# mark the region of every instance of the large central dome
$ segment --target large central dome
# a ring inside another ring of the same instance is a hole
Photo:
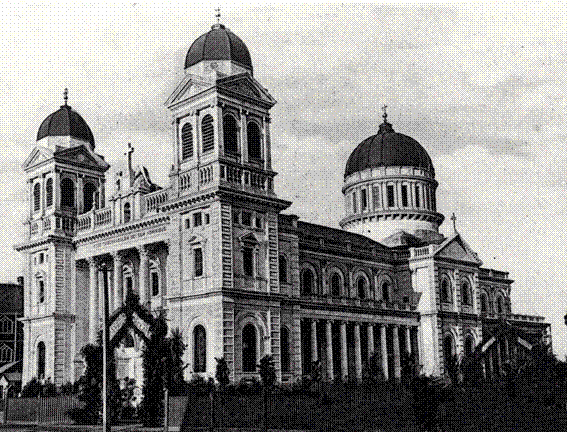
[[[193,42],[187,54],[185,62],[185,68],[188,68],[204,60],[230,60],[244,66],[252,71],[252,64],[250,54],[247,47],[242,40],[223,25],[221,24],[214,24],[210,31],[202,35]]]
[[[425,149],[414,139],[408,136],[394,131],[390,123],[385,120],[380,126],[378,133],[366,139],[359,144],[351,154],[346,165],[345,173],[345,177],[357,172],[363,171],[369,168],[401,166],[422,168],[429,171],[434,175],[434,168],[430,157]]]

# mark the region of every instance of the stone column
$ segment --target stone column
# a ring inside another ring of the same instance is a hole
[[[411,328],[410,326],[406,326],[405,329],[405,335],[406,349],[408,354],[410,354],[412,353],[411,334]]]
[[[140,304],[146,306],[149,299],[148,292],[148,250],[143,245],[138,248],[140,258],[139,277],[139,290]]]
[[[508,337],[504,337],[504,355],[506,360],[509,361],[510,359],[510,353],[509,346]]]
[[[315,319],[311,319],[311,349],[312,353],[311,358],[312,363],[317,362],[318,360],[318,353],[317,332],[317,320]]]
[[[368,359],[370,359],[374,353],[374,336],[373,327],[372,323],[369,323],[367,327],[367,336],[368,344],[367,342]]]
[[[393,334],[394,368],[394,376],[397,380],[401,378],[401,371],[400,354],[399,331],[399,326],[394,324],[393,329]]]
[[[355,355],[355,371],[357,380],[362,380],[362,372],[361,349],[360,326],[358,322],[354,324],[354,333]]]
[[[384,324],[380,324],[380,343],[381,347],[382,367],[385,380],[389,380],[388,361],[387,338],[386,328]]]
[[[122,304],[123,295],[122,268],[122,260],[120,255],[117,251],[112,254],[113,258],[113,265],[114,299],[114,309],[118,309]]]
[[[88,258],[89,270],[89,297],[90,295],[89,304],[89,343],[97,343],[97,335],[99,327],[98,302],[99,297],[98,276],[98,271],[97,264],[93,256]]]
[[[341,348],[341,378],[346,381],[348,378],[348,362],[347,345],[346,322],[342,321],[340,324]]]
[[[332,339],[332,321],[328,320],[326,322],[326,344],[327,366],[327,376],[328,380],[333,380],[334,378],[333,352]]]

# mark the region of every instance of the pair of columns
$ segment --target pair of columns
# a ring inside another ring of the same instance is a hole
[[[109,287],[109,309],[111,312],[118,308],[122,305],[126,295],[123,289],[123,276],[122,271],[123,267],[122,254],[119,252],[112,252],[112,271],[107,267],[104,261],[101,257],[90,257],[87,259],[89,266],[89,343],[96,343],[97,336],[100,326],[100,322],[102,318],[102,300],[104,289],[104,279],[111,273],[113,279],[108,281]],[[149,296],[148,276],[149,270],[149,265],[148,251],[146,247],[142,246],[138,248],[140,256],[139,289],[140,295],[140,303],[144,305],[148,302]]]
[[[326,354],[327,378],[331,380],[334,379],[334,368],[332,332],[332,320],[325,320]],[[341,379],[348,380],[348,353],[346,321],[340,321],[340,342],[341,364]],[[354,322],[354,352],[355,370],[356,380],[362,380],[362,360],[360,323]],[[394,366],[394,377],[397,379],[401,378],[401,363],[399,333],[399,325],[392,325]],[[380,332],[380,340],[382,367],[384,373],[385,379],[389,379],[388,361],[386,324],[379,324]],[[317,319],[311,319],[311,358],[312,362],[318,361]],[[371,322],[366,325],[367,333],[367,353],[369,358],[374,354],[374,326]],[[411,331],[409,326],[405,327],[406,334],[405,335],[406,349],[409,354],[412,351],[411,340]]]

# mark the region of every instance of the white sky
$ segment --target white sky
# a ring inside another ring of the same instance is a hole
[[[563,359],[567,346],[563,316],[567,311],[567,233],[567,121],[567,79],[567,4],[532,3],[497,6],[486,3],[473,6],[420,4],[388,5],[296,5],[249,7],[224,5],[222,22],[244,40],[251,53],[256,77],[279,102],[272,111],[273,156],[278,194],[295,202],[289,211],[308,221],[337,227],[343,211],[341,190],[345,161],[361,140],[375,133],[381,120],[380,106],[386,102],[394,129],[415,138],[430,152],[437,172],[439,210],[447,216],[455,211],[459,231],[488,267],[509,271],[515,282],[512,295],[513,312],[544,315],[552,324],[554,349]],[[25,184],[20,165],[33,147],[40,122],[62,104],[62,88],[69,87],[69,102],[88,122],[95,136],[97,151],[115,166],[121,162],[128,141],[136,147],[135,162],[147,166],[155,181],[165,186],[171,158],[169,117],[163,103],[182,75],[185,54],[191,43],[214,23],[214,13],[210,5],[133,3],[116,5],[0,4],[0,218],[4,221],[0,237],[0,281],[14,280],[21,272],[21,260],[11,247],[21,238],[26,206]],[[441,227],[444,233],[451,234],[450,220]]]

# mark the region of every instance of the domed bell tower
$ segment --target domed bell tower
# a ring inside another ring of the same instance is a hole
[[[396,246],[404,244],[417,244],[430,241],[435,241],[442,237],[438,230],[445,217],[436,210],[436,189],[438,185],[431,159],[424,148],[413,138],[395,131],[387,119],[386,107],[384,107],[383,121],[377,134],[366,139],[355,148],[348,160],[345,172],[343,190],[346,216],[340,222],[341,227],[346,230],[367,236],[388,246]]]
[[[25,241],[14,248],[24,254],[24,335],[24,355],[33,360],[25,362],[23,382],[27,382],[33,377],[50,379],[57,385],[74,381],[73,361],[74,353],[66,341],[72,340],[81,346],[82,323],[80,319],[76,319],[78,298],[82,295],[76,292],[74,276],[75,261],[73,241],[78,215],[104,206],[104,175],[109,166],[94,150],[95,146],[93,134],[84,119],[67,104],[68,94],[65,88],[63,105],[43,121],[38,131],[36,145],[24,163],[23,168],[27,177],[29,205],[25,226]]]

